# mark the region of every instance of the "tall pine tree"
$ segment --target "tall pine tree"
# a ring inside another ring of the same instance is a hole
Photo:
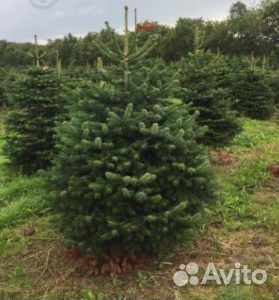
[[[125,47],[123,52],[115,41],[115,49],[109,49],[100,42],[96,45],[114,64],[110,67],[99,70],[100,78],[97,82],[93,82],[87,97],[76,102],[71,111],[71,119],[59,128],[58,156],[54,159],[54,166],[49,175],[49,184],[53,206],[60,215],[62,228],[70,239],[78,245],[99,254],[120,253],[124,251],[156,252],[171,241],[175,242],[189,239],[194,227],[201,221],[200,214],[202,206],[214,199],[214,187],[212,176],[205,149],[195,141],[202,135],[203,131],[195,122],[195,116],[189,115],[187,107],[183,105],[178,107],[166,100],[171,90],[177,83],[176,78],[171,78],[161,64],[146,62],[145,57],[153,47],[154,41],[150,40],[142,47],[136,50],[136,44],[129,39],[126,19]]]

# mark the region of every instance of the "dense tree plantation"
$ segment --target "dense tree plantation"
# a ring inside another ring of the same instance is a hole
[[[125,6],[124,34],[120,34],[105,21],[106,28],[99,32],[90,32],[82,39],[69,34],[62,39],[49,40],[47,45],[38,45],[36,34],[34,43],[16,43],[0,40],[0,250],[0,298],[7,299],[198,299],[232,300],[237,299],[278,299],[278,228],[279,140],[278,117],[279,93],[279,1],[265,0],[260,5],[250,8],[240,1],[231,6],[228,17],[222,21],[180,18],[174,27],[167,27],[157,22],[145,21],[129,32],[128,21],[129,8]],[[250,285],[232,283],[199,285],[194,277],[198,274],[188,268],[196,262],[202,271],[213,261],[225,270],[237,267],[237,262],[267,271],[267,282],[261,285],[255,282]]]

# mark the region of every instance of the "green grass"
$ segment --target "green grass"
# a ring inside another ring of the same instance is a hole
[[[240,120],[243,130],[240,134],[236,136],[230,149],[235,152],[239,152],[248,151],[255,148],[260,146],[266,143],[270,143],[275,142],[279,140],[279,134],[278,125],[275,121],[271,122],[242,118]]]
[[[279,163],[279,129],[277,124],[264,121],[258,121],[247,119],[242,119],[244,131],[236,137],[231,147],[225,149],[230,153],[234,153],[237,161],[237,166],[232,166],[229,172],[225,173],[221,170],[217,171],[220,190],[218,201],[212,209],[210,218],[215,219],[221,219],[226,226],[231,229],[250,228],[262,226],[264,227],[269,226],[274,227],[279,223],[275,221],[274,213],[279,213],[276,203],[271,210],[267,209],[263,213],[255,199],[255,193],[264,183],[269,181],[272,177],[268,169],[269,166]]]
[[[45,213],[48,209],[43,195],[28,194],[10,203],[4,207],[0,211],[0,230],[7,227],[22,223],[28,218],[35,215],[39,215]]]
[[[0,230],[7,227],[22,223],[28,218],[32,216],[41,214],[48,210],[46,199],[46,193],[43,188],[43,181],[41,177],[27,177],[19,176],[14,178],[5,177],[3,181],[0,184]]]
[[[46,193],[43,187],[43,180],[40,176],[28,177],[17,174],[8,169],[6,165],[7,159],[1,151],[1,146],[4,145],[0,135],[0,230],[6,227],[12,226],[23,223],[28,218],[35,215],[42,214],[47,209],[46,198]]]
[[[216,300],[249,300],[253,298],[253,296],[247,287],[240,286],[229,286],[224,288],[223,288],[218,292]]]
[[[3,183],[2,184],[0,192],[0,207],[3,206],[7,205],[23,197],[27,197],[31,195],[36,197],[40,195],[42,192],[42,188],[43,182],[41,178],[37,177],[27,177],[19,176],[10,181],[7,181]]]

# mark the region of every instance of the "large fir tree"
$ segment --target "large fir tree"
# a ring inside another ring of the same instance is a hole
[[[58,145],[59,154],[54,161],[54,166],[49,176],[49,186],[52,191],[51,198],[54,207],[61,217],[62,227],[70,239],[80,246],[90,250],[97,254],[108,254],[126,251],[136,251],[153,252],[159,250],[169,242],[188,239],[193,229],[200,220],[200,211],[203,205],[210,202],[214,197],[211,171],[204,148],[195,141],[204,131],[195,123],[195,116],[189,115],[186,106],[177,107],[166,99],[177,81],[169,76],[161,64],[146,62],[145,57],[153,47],[153,41],[149,40],[143,47],[136,50],[135,44],[131,40],[129,47],[128,31],[126,27],[124,52],[115,42],[115,49],[109,49],[99,42],[96,46],[114,63],[111,67],[100,70],[100,79],[96,82],[92,82],[92,86],[86,97],[76,102],[71,111],[71,119],[58,129],[58,134],[60,139]]]

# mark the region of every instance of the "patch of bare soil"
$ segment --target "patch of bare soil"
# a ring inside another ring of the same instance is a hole
[[[220,166],[226,168],[230,168],[236,165],[238,160],[235,155],[234,153],[221,150],[223,151],[211,151],[210,154],[211,162],[213,166]]]
[[[265,183],[263,187],[262,187],[257,191],[255,193],[256,198],[258,203],[268,205],[273,203],[277,201],[278,200],[279,202],[279,178],[273,178],[273,179],[266,183]]]

